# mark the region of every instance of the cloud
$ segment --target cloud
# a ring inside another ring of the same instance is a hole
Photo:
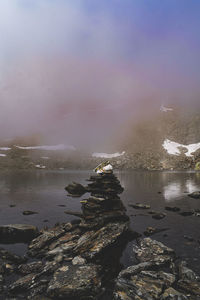
[[[88,135],[97,140],[101,134],[103,139],[117,133],[129,119],[137,118],[143,115],[145,110],[159,109],[161,103],[168,98],[168,102],[194,103],[199,101],[199,41],[197,37],[198,19],[195,4],[188,9],[185,1],[179,1],[179,6],[172,2],[149,1],[147,6],[146,1],[122,1],[60,0],[8,0],[0,2],[0,137],[5,137],[40,132],[52,139],[58,138],[60,143],[63,139],[86,140]]]

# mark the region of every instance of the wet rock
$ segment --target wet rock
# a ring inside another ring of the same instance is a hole
[[[150,209],[150,205],[149,205],[138,203],[134,204],[130,204],[129,206],[134,208],[137,209]]]
[[[43,262],[42,261],[38,261],[36,262],[29,263],[27,264],[23,264],[19,265],[18,270],[18,272],[24,275],[27,275],[31,273],[37,273],[41,272],[44,266]]]
[[[200,191],[196,191],[187,195],[189,196],[189,197],[197,199],[200,199]]]
[[[128,231],[128,223],[119,223],[115,222],[117,223],[110,223],[100,229],[96,231],[88,231],[80,237],[75,248],[74,247],[74,252],[83,257],[89,259],[91,259],[97,256],[102,253],[105,249],[114,244],[117,240],[121,238],[124,233]]]
[[[199,277],[191,270],[187,267],[185,262],[181,262],[177,261],[173,250],[158,242],[149,238],[146,238],[140,241],[138,248],[134,249],[137,258],[141,263],[131,266],[126,269],[121,271],[117,277],[113,295],[116,300],[161,300],[195,300],[200,299],[200,284]],[[176,266],[178,271],[176,271],[172,266]],[[174,274],[171,273],[172,270]]]
[[[72,264],[75,265],[82,265],[86,263],[86,260],[80,256],[78,256],[74,257],[74,259],[72,260]]]
[[[151,227],[147,227],[145,231],[144,232],[145,237],[146,236],[150,236],[157,233],[168,230],[168,228],[164,228],[162,229]]]
[[[155,240],[153,240],[149,238],[145,238],[139,242],[139,246],[132,249],[136,255],[136,259],[137,258],[139,262],[147,262],[149,261],[157,265],[169,264],[174,258],[175,254],[174,250]]]
[[[45,251],[48,250],[48,246],[55,240],[62,236],[63,235],[73,227],[72,224],[68,223],[62,226],[58,226],[54,228],[48,230],[44,230],[42,234],[40,235],[35,239],[33,239],[29,245],[28,250],[29,255],[34,256],[40,256],[45,255]]]
[[[35,274],[29,274],[27,275],[23,277],[22,277],[10,285],[9,288],[10,292],[13,293],[23,292],[29,289],[33,283],[35,278]]]
[[[35,226],[24,224],[12,224],[8,225],[1,225],[0,228],[0,243],[7,243],[12,242],[10,243],[19,242],[27,242],[38,236],[39,233],[37,228]]]
[[[164,213],[155,213],[157,214],[153,214],[152,217],[153,218],[158,220],[162,219],[167,215]]]
[[[180,208],[176,207],[171,207],[167,206],[166,205],[165,210],[176,212],[180,211]]]
[[[169,273],[168,273],[161,271],[158,272],[154,271],[148,271],[144,270],[137,274],[133,274],[128,278],[118,278],[116,285],[116,290],[114,293],[114,299],[141,299],[145,300],[150,299],[160,299],[160,297],[162,293],[164,287],[168,287],[172,285],[175,281],[175,276]],[[124,292],[128,297],[126,298],[121,296]]]
[[[189,300],[189,298],[185,295],[182,294],[173,288],[171,287],[167,289],[166,289],[162,295],[161,294],[160,300]]]
[[[77,196],[82,196],[85,192],[86,194],[86,190],[84,186],[78,183],[72,182],[74,183],[69,184],[66,188],[65,186],[65,189],[69,194]]]
[[[187,262],[184,261],[180,262],[180,263],[178,267],[178,271],[179,277],[180,278],[185,281],[199,281],[200,283],[200,279],[198,275],[192,270],[188,268],[186,263]]]
[[[85,299],[97,299],[98,295],[100,295],[101,291],[101,278],[99,274],[100,272],[100,267],[92,264],[86,265],[67,265],[63,266],[56,271],[53,277],[48,286],[47,295],[54,298],[75,299],[83,299],[85,296]]]
[[[27,211],[23,211],[23,215],[29,215],[38,214],[38,212],[26,210]]]

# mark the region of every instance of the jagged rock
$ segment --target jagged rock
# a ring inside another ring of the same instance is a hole
[[[37,228],[35,226],[24,224],[11,224],[9,225],[1,225],[0,228],[0,243],[5,243],[9,242],[13,243],[18,242],[27,242],[31,240],[36,237],[39,233]]]
[[[31,273],[40,273],[42,270],[44,266],[43,262],[41,261],[35,261],[37,262],[32,262],[27,264],[23,264],[19,265],[18,270],[18,272],[24,275],[27,275]]]
[[[33,239],[29,245],[28,250],[29,255],[34,256],[40,256],[44,255],[46,250],[50,243],[57,239],[61,236],[63,235],[73,227],[71,223],[68,223],[62,226],[58,226],[54,228],[48,230],[44,230],[42,234],[40,235],[35,239]]]
[[[188,268],[186,263],[187,262],[183,261],[179,263],[178,270],[179,278],[183,279],[181,280],[190,281],[200,281],[200,279],[198,275],[192,270]]]
[[[74,253],[88,259],[92,259],[100,254],[107,248],[116,242],[128,229],[128,223],[119,223],[115,222],[117,223],[110,223],[96,231],[88,231],[80,237],[75,248],[74,249]]]
[[[189,196],[189,197],[197,199],[200,199],[200,191],[196,191],[187,195]]]
[[[47,292],[48,296],[55,298],[70,299],[70,300],[81,299],[85,298],[86,299],[97,299],[98,295],[100,295],[101,291],[101,278],[99,274],[100,270],[99,266],[91,264],[86,265],[67,265],[63,266],[56,271],[53,278],[49,283]]]
[[[153,240],[149,238],[145,238],[139,242],[139,247],[137,247],[133,248],[134,253],[136,254],[136,258],[141,262],[149,262],[149,261],[157,265],[169,264],[174,258],[175,254],[174,250],[166,246],[160,242]]]
[[[149,205],[138,203],[134,204],[132,204],[128,205],[136,209],[150,209],[150,205]]]
[[[195,300],[200,299],[200,279],[194,272],[187,267],[185,262],[179,262],[175,261],[174,251],[161,243],[146,237],[140,243],[139,247],[134,250],[138,259],[141,263],[131,266],[126,269],[121,271],[117,277],[113,295],[115,300],[180,300]],[[169,271],[170,270],[174,272],[174,274],[167,272],[167,266]],[[177,271],[175,271],[173,266],[177,266]]]
[[[80,256],[78,256],[74,257],[74,259],[72,260],[72,264],[75,265],[82,265],[86,263],[86,260]]]
[[[171,287],[167,289],[166,289],[162,295],[161,296],[160,300],[188,300],[190,299],[186,296],[182,294],[173,288]]]
[[[69,194],[78,196],[82,196],[86,191],[85,187],[82,185],[78,183],[72,182],[74,183],[70,184],[66,187],[65,188],[65,189]]]
[[[34,281],[36,274],[32,274],[32,273],[27,275],[23,277],[22,277],[13,283],[9,286],[9,289],[11,293],[18,292],[23,292],[29,289],[34,282]]]
[[[116,289],[114,293],[114,299],[141,299],[145,300],[152,299],[160,299],[160,297],[162,293],[164,287],[170,287],[175,281],[175,276],[172,274],[161,271],[158,272],[154,271],[141,271],[140,273],[136,274],[131,274],[130,277],[126,278],[118,278],[117,282],[116,283]],[[121,296],[124,292],[128,297],[126,298]]]

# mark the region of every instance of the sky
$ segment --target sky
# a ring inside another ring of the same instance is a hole
[[[160,104],[169,105],[178,104],[194,106],[200,104],[200,62],[199,58],[200,48],[200,0],[63,0],[0,0],[0,138],[7,138],[16,136],[40,133],[50,142],[89,143],[93,140],[105,140],[117,135],[118,131],[130,121],[142,117],[146,112],[159,111]]]

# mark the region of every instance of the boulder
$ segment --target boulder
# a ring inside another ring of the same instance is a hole
[[[27,242],[38,236],[39,232],[37,228],[37,227],[31,225],[23,224],[12,224],[8,225],[1,225],[0,228],[0,243],[6,243]]]
[[[96,265],[90,264],[85,265],[65,265],[58,269],[54,274],[53,278],[50,282],[48,286],[47,293],[48,296],[53,298],[74,300],[77,299],[96,299],[100,295],[102,291],[101,286],[100,267]]]
[[[116,222],[114,223],[110,223],[96,231],[95,230],[89,231],[82,235],[78,241],[76,246],[73,251],[75,253],[87,259],[92,259],[95,257],[100,255],[106,249],[112,245],[121,238],[124,233],[128,231],[128,223],[126,222],[120,223]]]
[[[65,186],[65,189],[68,193],[72,195],[81,196],[85,193],[86,193],[86,190],[84,186],[78,183],[72,182],[74,183],[69,184],[66,188]]]
[[[168,266],[173,259],[174,259],[175,255],[175,254],[174,250],[157,241],[150,238],[145,238],[139,242],[139,246],[134,247],[133,250],[139,262],[151,262],[155,264],[153,265],[159,265],[168,264]]]
[[[189,196],[189,197],[197,199],[200,199],[200,191],[196,191],[187,195]]]

